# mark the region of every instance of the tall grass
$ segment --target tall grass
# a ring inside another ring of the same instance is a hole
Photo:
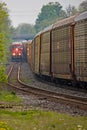
[[[0,110],[0,122],[7,122],[8,126],[14,130],[87,130],[87,117],[83,116],[71,116],[66,114],[62,114],[54,112],[47,111],[35,110],[30,110],[26,112],[18,112],[4,111]]]

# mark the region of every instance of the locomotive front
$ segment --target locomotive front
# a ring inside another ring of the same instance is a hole
[[[13,43],[11,47],[11,55],[12,61],[17,61],[22,60],[23,56],[23,45],[19,43]]]

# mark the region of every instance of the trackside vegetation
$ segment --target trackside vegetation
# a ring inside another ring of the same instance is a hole
[[[35,107],[31,109],[21,109],[23,108],[16,109],[15,107],[11,108],[4,108],[0,103],[0,124],[0,130],[87,130],[87,116],[76,116],[63,113],[54,112],[50,111],[41,110],[40,108]],[[18,104],[20,105],[22,103],[22,99],[19,98],[14,91],[11,91],[9,92],[5,90],[3,92],[3,87],[2,90],[0,88],[0,102],[1,103],[2,102],[7,103],[14,104],[14,106]]]
[[[32,110],[20,112],[14,112],[10,111],[0,110],[0,130],[87,130],[87,117],[79,116],[72,116],[65,114],[61,114],[54,112],[39,110]]]
[[[6,78],[5,71],[6,64],[8,55],[8,49],[11,38],[11,34],[10,36],[11,32],[11,26],[9,18],[7,6],[4,2],[0,2],[0,82],[6,82]]]
[[[4,47],[5,49],[4,40],[4,34],[1,33],[0,36],[0,81],[6,81],[5,68],[4,64],[3,64],[5,61],[5,52]]]
[[[0,94],[0,102],[8,102],[12,103],[10,102],[14,103],[18,103],[19,102],[20,103],[22,101],[21,98],[18,97],[15,93],[16,92],[10,92],[3,90],[5,91],[1,91]]]

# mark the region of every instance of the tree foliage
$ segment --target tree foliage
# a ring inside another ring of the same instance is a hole
[[[87,11],[87,0],[83,1],[79,6],[79,12],[82,12]]]
[[[8,14],[8,10],[6,4],[1,2],[0,3],[0,81],[5,81],[6,80],[5,71],[5,67],[6,57],[8,53],[7,52],[8,44],[6,44],[10,42],[10,22]]]
[[[19,26],[17,28],[13,29],[12,35],[14,36],[12,37],[33,37],[36,33],[35,32],[34,25],[29,24],[25,23],[21,23],[23,24],[19,24]]]
[[[0,81],[6,81],[5,68],[3,65],[4,65],[5,59],[5,46],[4,41],[5,37],[4,39],[4,33],[0,33]]]
[[[68,17],[75,15],[78,11],[75,7],[76,6],[72,6],[69,4],[69,5],[66,9],[67,18]]]
[[[64,10],[62,10],[62,7],[59,2],[52,2],[48,3],[48,4],[43,6],[41,10],[41,13],[39,13],[38,18],[36,20],[35,26],[36,32],[37,32],[48,26],[56,21],[56,20],[61,19],[66,17],[66,14]]]
[[[15,34],[27,34],[28,35],[35,34],[34,26],[30,24],[28,24],[22,23],[24,24],[20,24],[15,30]]]

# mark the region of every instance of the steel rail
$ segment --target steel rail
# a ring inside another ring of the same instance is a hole
[[[42,89],[41,87],[41,89],[27,84],[21,81],[20,78],[20,73],[21,69],[19,65],[18,72],[18,79],[19,83],[20,83],[25,86],[29,88],[29,93],[31,90],[32,93],[42,95],[48,97],[52,99],[54,99],[58,101],[62,100],[60,101],[65,102],[66,102],[72,105],[72,104],[81,108],[87,110],[87,98],[83,98],[78,96],[79,97],[65,94],[60,93],[62,94],[54,92],[49,90],[49,91],[45,89]]]

